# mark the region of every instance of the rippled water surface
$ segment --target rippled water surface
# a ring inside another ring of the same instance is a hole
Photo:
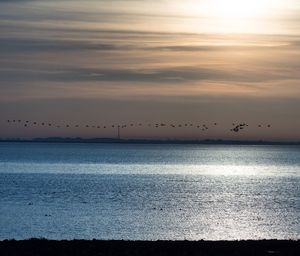
[[[228,239],[300,239],[300,146],[214,146],[192,145],[135,145],[99,144],[0,143],[0,239],[40,237],[55,239],[137,239],[141,240],[174,239],[188,239],[192,240],[205,239],[213,240]]]

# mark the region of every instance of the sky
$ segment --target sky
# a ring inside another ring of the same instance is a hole
[[[207,139],[222,139],[300,141],[300,2],[296,0],[184,0],[61,0],[0,0],[0,138],[63,137],[116,137],[116,129],[110,125],[118,124],[143,123],[142,127],[135,126],[121,129],[122,138]],[[7,123],[15,119],[58,124],[61,128],[35,126]],[[156,123],[177,124],[193,123],[194,127],[182,128],[162,127],[156,128],[143,125]],[[237,133],[231,131],[233,122],[250,124],[246,129]],[[92,126],[107,126],[106,129],[86,128],[85,124]],[[208,130],[197,129],[196,125],[208,125]],[[272,128],[265,128],[268,123]],[[80,127],[75,129],[77,123]]]

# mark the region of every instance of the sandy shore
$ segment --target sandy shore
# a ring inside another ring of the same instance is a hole
[[[157,256],[170,255],[174,256],[179,255],[200,255],[209,256],[222,255],[224,256],[249,255],[257,256],[262,255],[287,255],[292,256],[300,255],[300,241],[278,240],[246,241],[102,241],[96,240],[88,241],[84,240],[62,241],[57,241],[32,239],[23,241],[7,240],[0,242],[0,255],[4,256],[19,255],[53,255],[57,256],[62,255],[66,256],[70,255],[98,255],[107,256],[123,255],[134,256],[153,255]]]

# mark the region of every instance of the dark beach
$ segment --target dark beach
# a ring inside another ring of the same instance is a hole
[[[255,256],[264,255],[300,255],[300,240],[296,241],[288,240],[275,240],[245,241],[113,241],[89,240],[58,241],[42,239],[21,240],[23,241],[9,240],[0,241],[0,255],[4,256],[21,255],[30,255],[34,256],[41,255],[62,255],[66,256],[71,255],[105,255],[109,256],[122,255],[128,255],[132,256],[137,255],[141,256],[145,255],[170,255],[174,256],[179,255],[204,255],[217,256],[221,255],[225,256],[242,255],[251,255]]]

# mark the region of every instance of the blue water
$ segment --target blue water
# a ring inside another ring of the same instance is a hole
[[[130,239],[134,240],[181,239],[197,240],[202,239],[210,240],[257,239],[300,239],[300,146],[224,146],[184,145],[131,145],[109,144],[68,144],[26,143],[0,143],[0,239],[42,237],[53,239]]]

